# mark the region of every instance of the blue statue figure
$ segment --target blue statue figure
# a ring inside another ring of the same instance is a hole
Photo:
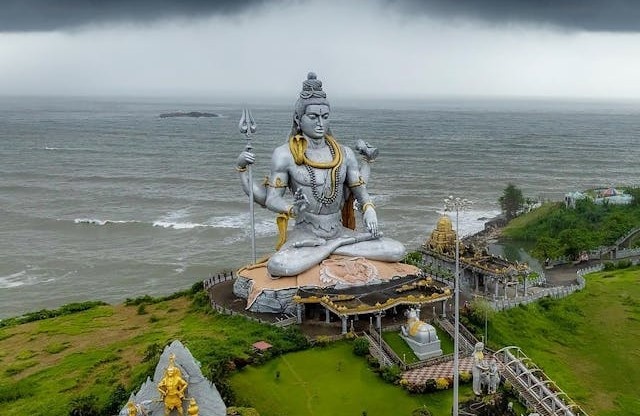
[[[249,186],[253,187],[255,202],[278,214],[280,240],[276,252],[267,261],[267,270],[272,277],[294,276],[318,264],[332,254],[391,262],[399,261],[404,257],[405,249],[401,243],[383,236],[379,230],[376,211],[365,184],[366,172],[364,176],[353,150],[338,143],[333,136],[329,124],[330,106],[322,87],[322,83],[314,73],[309,73],[295,105],[292,130],[288,142],[273,150],[270,174],[265,184],[249,183],[246,166],[255,162],[255,155],[247,151],[240,153],[237,162],[237,169],[240,173],[243,189],[249,194]],[[362,213],[366,232],[355,232],[354,201]],[[370,156],[371,148],[363,142],[359,142],[358,149],[365,157]],[[287,233],[287,223],[289,219],[295,219],[295,226]],[[292,197],[286,194],[287,190],[291,192]]]

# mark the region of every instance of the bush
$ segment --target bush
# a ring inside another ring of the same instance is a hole
[[[450,386],[449,380],[446,378],[442,377],[435,379],[436,389],[439,390],[445,390],[449,388]]]
[[[463,371],[459,373],[459,379],[461,383],[467,383],[471,381],[472,379],[472,374],[468,371]]]
[[[428,379],[425,383],[425,387],[424,391],[427,392],[433,392],[437,390],[437,388],[436,381],[433,379]]]
[[[421,407],[412,411],[411,416],[431,416],[431,412],[425,407]]]
[[[209,296],[207,292],[203,290],[196,292],[193,295],[191,304],[192,310],[211,310],[211,305]]]
[[[113,415],[118,414],[121,408],[125,405],[128,400],[129,396],[125,388],[122,384],[118,384],[109,397],[106,404],[103,409],[102,414],[107,415]]]
[[[358,356],[366,356],[369,352],[369,342],[366,338],[362,337],[358,337],[360,338],[356,338],[353,342],[353,353]]]
[[[330,336],[324,335],[318,335],[315,339],[316,345],[322,347],[326,346],[332,342],[332,338]]]
[[[395,383],[400,379],[402,372],[402,370],[396,365],[391,365],[393,366],[388,366],[383,368],[381,374],[383,380],[389,383]]]
[[[71,405],[71,409],[68,416],[100,416],[101,414],[100,410],[98,407],[98,400],[96,396],[92,395],[82,396],[72,400]]]

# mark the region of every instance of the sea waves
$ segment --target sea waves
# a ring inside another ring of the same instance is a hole
[[[103,226],[106,225],[123,224],[136,223],[140,223],[139,221],[135,221],[131,220],[130,221],[124,220],[107,220],[87,218],[78,218],[73,221],[76,224],[83,224]]]
[[[121,226],[126,225],[149,226],[164,229],[182,230],[203,229],[222,229],[241,230],[242,232],[233,238],[233,241],[239,241],[243,239],[248,235],[250,226],[250,218],[248,213],[233,214],[220,216],[211,217],[202,221],[194,221],[190,220],[190,216],[184,208],[180,210],[173,211],[155,220],[144,221],[134,220],[119,220],[95,218],[86,217],[73,219],[73,223],[78,225],[97,226]],[[255,231],[257,236],[266,236],[274,234],[276,230],[275,221],[265,218],[256,218],[255,225]],[[60,219],[57,221],[66,221]]]
[[[4,289],[7,288],[13,288],[23,286],[28,286],[43,283],[51,282],[56,279],[36,270],[21,270],[21,271],[0,277],[0,288]]]

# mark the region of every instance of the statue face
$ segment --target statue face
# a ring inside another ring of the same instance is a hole
[[[322,139],[327,132],[329,125],[329,106],[321,104],[323,105],[311,105],[307,106],[305,112],[302,116],[299,121],[300,128],[307,137],[314,139]]]

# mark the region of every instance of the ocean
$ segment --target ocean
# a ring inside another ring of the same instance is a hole
[[[114,303],[146,294],[158,296],[185,289],[205,277],[246,265],[252,258],[248,199],[241,190],[234,162],[247,141],[237,130],[242,105],[197,99],[149,98],[30,98],[0,97],[0,318],[78,301],[101,300]],[[412,251],[428,237],[443,209],[443,199],[451,194],[474,201],[471,210],[460,214],[461,235],[481,230],[484,220],[499,213],[498,199],[509,182],[521,188],[526,197],[559,200],[569,191],[623,185],[640,186],[640,102],[436,99],[427,101],[388,101],[348,102],[332,101],[331,125],[337,140],[352,147],[359,138],[379,148],[380,155],[372,167],[369,191],[373,195],[383,233],[404,243]],[[250,107],[259,128],[251,140],[258,159],[253,169],[255,179],[268,174],[271,150],[285,141],[291,126],[293,99],[290,104],[258,104]],[[277,235],[273,214],[256,206],[257,256],[271,252]],[[159,114],[176,111],[204,111],[221,115],[214,118],[160,118]]]

